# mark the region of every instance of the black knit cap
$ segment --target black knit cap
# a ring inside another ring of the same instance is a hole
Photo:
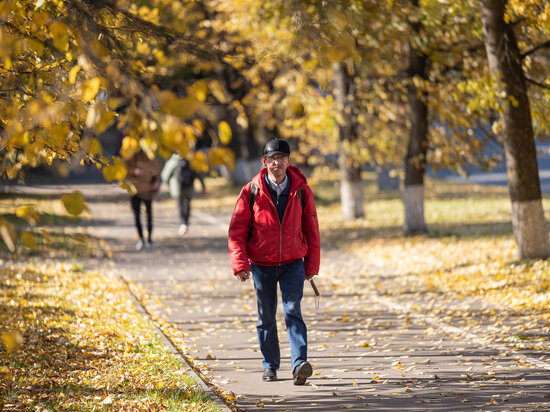
[[[269,140],[264,147],[263,154],[265,156],[270,157],[275,154],[282,154],[290,157],[290,147],[287,141],[282,139],[276,139]]]

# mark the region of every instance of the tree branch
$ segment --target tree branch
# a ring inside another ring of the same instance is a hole
[[[110,9],[113,15],[119,14],[125,17],[132,25],[124,27],[124,31],[131,31],[143,33],[145,35],[162,38],[170,44],[176,44],[188,53],[196,57],[211,60],[219,60],[229,55],[213,46],[208,41],[191,37],[178,32],[145,20],[134,14],[126,10],[121,9],[114,2],[107,0],[103,0],[100,2],[88,1],[84,2],[90,7],[97,9],[106,8]],[[77,3],[73,1],[73,7],[82,9]]]
[[[548,84],[542,83],[532,79],[525,76],[524,75],[524,79],[528,82],[540,87],[550,90],[550,84]]]
[[[445,53],[449,53],[455,51],[466,51],[471,53],[480,51],[484,50],[484,46],[482,42],[477,43],[473,43],[469,45],[465,45],[460,43],[454,43],[450,44],[446,47],[432,47],[429,51],[435,51]]]
[[[30,35],[25,31],[19,30],[17,26],[10,22],[4,20],[0,20],[0,24],[4,26],[13,32],[22,37],[31,39],[40,43],[45,47],[49,49],[55,57],[56,57],[60,60],[65,58],[65,53],[59,50],[53,45],[53,41],[50,39],[43,40],[36,37],[37,36]]]
[[[521,54],[520,55],[520,56],[522,60],[526,57],[534,53],[543,48],[550,48],[550,40],[538,45],[531,49]]]

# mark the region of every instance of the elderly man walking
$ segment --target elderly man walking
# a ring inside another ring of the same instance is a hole
[[[285,318],[291,350],[291,362],[294,385],[303,385],[312,374],[312,368],[307,359],[307,328],[301,315],[301,301],[303,294],[304,280],[309,280],[318,273],[320,261],[320,241],[318,221],[312,192],[303,174],[291,164],[289,143],[281,139],[272,139],[265,145],[261,161],[264,167],[241,191],[234,210],[228,232],[229,238],[228,244],[232,269],[235,276],[242,282],[246,281],[252,272],[257,299],[258,315],[257,333],[263,358],[263,381],[275,381],[280,364],[280,353],[276,319],[277,305],[277,283],[280,287]]]

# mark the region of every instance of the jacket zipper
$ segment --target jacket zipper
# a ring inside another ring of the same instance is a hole
[[[279,266],[281,266],[282,260],[282,231],[283,223],[281,220],[280,224],[279,243]],[[296,190],[291,196],[289,193],[289,196],[287,200],[287,203],[286,208],[288,208],[291,200],[292,199],[296,196],[297,192]],[[287,215],[286,210],[283,216],[283,222],[286,215]],[[279,197],[277,197],[277,204],[278,206]],[[277,209],[276,212],[277,214]],[[278,218],[278,213],[277,216]]]
[[[279,266],[281,265],[282,259],[282,222],[279,222]],[[277,205],[274,205],[272,201],[268,202],[273,206],[276,218],[279,220],[278,215],[277,208],[279,200],[279,197],[277,197]],[[267,195],[271,200],[271,197],[269,193]],[[263,192],[259,187],[259,191]],[[283,218],[284,220],[284,215]]]
[[[277,266],[281,266],[282,258],[282,221],[280,221],[279,234],[279,265]],[[279,220],[278,217],[278,210],[279,196],[277,196],[277,204],[275,208],[276,209],[275,211],[277,216],[277,220]],[[284,220],[284,216],[283,214],[283,218]]]
[[[283,222],[280,221],[279,228],[279,266],[281,266],[282,260],[282,232]],[[278,215],[277,208],[279,200],[279,197],[277,197],[277,205],[273,205],[273,204],[274,203],[270,202],[273,206],[275,210],[275,215],[276,215],[278,221]],[[291,196],[289,193],[289,197],[287,201],[287,209],[289,204],[288,202],[295,197],[297,193],[297,191],[295,191]],[[284,220],[286,213],[283,216],[283,220]]]

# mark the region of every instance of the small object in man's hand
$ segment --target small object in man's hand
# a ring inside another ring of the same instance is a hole
[[[309,280],[314,291],[315,296],[320,296],[320,293],[313,279],[312,278],[310,279]]]

